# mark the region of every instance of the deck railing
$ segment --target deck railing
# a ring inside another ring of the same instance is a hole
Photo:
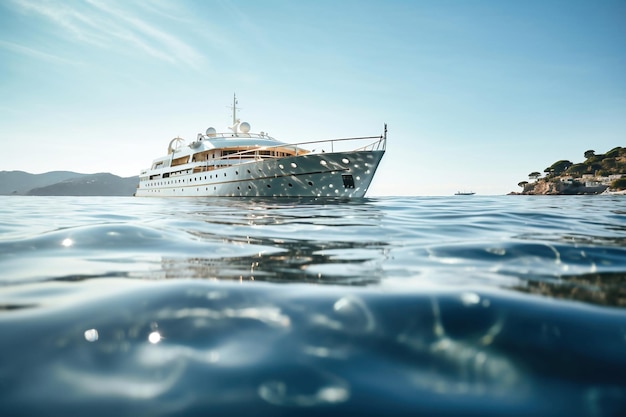
[[[263,151],[271,151],[275,149],[293,149],[296,157],[303,154],[315,154],[328,152],[328,145],[330,148],[329,152],[333,153],[337,143],[362,142],[369,140],[374,140],[364,145],[353,148],[340,150],[343,151],[364,151],[385,150],[386,146],[386,134],[379,136],[357,137],[309,141],[294,143],[282,143],[272,146],[266,146],[234,153],[213,159],[212,161],[253,158],[255,160],[270,159],[274,159],[278,156],[259,154]],[[256,134],[240,134],[236,135],[232,134],[216,134],[216,136],[223,137],[256,137],[274,139],[269,137]]]

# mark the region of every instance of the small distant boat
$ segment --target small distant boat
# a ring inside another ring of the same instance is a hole
[[[278,141],[265,133],[251,133],[249,124],[238,119],[236,113],[237,99],[233,97],[233,124],[228,133],[219,133],[212,127],[208,128],[205,134],[198,134],[197,140],[185,147],[183,139],[178,137],[170,140],[167,155],[154,160],[151,167],[142,171],[135,195],[139,197],[205,197],[209,196],[240,197],[254,196],[267,197],[321,197],[362,198],[367,191],[386,148],[387,131],[386,124],[383,135],[378,136],[338,139],[299,143]],[[336,149],[345,144],[351,149],[342,151]],[[309,150],[309,146],[317,149]]]
[[[454,194],[457,195],[473,195],[476,193],[474,192],[470,192],[472,191],[466,192],[458,191]]]

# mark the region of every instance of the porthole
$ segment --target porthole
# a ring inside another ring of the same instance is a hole
[[[329,184],[329,188],[334,188],[334,185],[333,184]]]
[[[267,188],[271,188],[271,185],[269,184],[267,184]]]
[[[247,170],[247,173],[249,174],[252,172],[249,170]]]
[[[252,187],[249,185],[248,184],[248,188],[250,191]]]
[[[236,175],[239,175],[239,172],[237,171],[235,171]]]
[[[278,165],[280,169],[284,169],[284,165],[280,164]]]
[[[324,160],[321,160],[320,163],[321,165],[326,166],[327,164],[328,163]]]
[[[313,186],[313,184],[310,180],[308,183],[309,186]]]
[[[350,163],[349,159],[345,158],[343,158],[342,161],[344,164],[348,164]]]
[[[228,174],[224,173],[224,177],[226,177],[226,175]]]
[[[288,183],[289,188],[290,187],[293,187],[292,183]]]
[[[290,164],[292,168],[297,168],[297,164],[293,162]]]
[[[240,187],[238,185],[237,189],[240,190]]]

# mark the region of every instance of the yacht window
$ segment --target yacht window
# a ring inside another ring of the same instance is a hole
[[[355,188],[354,180],[352,175],[342,175],[342,177],[344,188],[347,188],[351,189]]]

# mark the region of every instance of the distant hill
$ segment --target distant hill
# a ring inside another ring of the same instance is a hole
[[[22,171],[0,171],[0,195],[10,195],[15,194],[20,195],[24,195],[30,190],[37,187],[44,187],[50,185],[72,178],[83,175],[75,172],[65,171],[55,171],[42,174],[33,174]]]
[[[40,174],[32,174],[21,171],[0,171],[0,195],[25,195],[60,196],[133,196],[138,182],[138,176],[123,178],[109,173],[83,174],[66,171],[57,171]]]

